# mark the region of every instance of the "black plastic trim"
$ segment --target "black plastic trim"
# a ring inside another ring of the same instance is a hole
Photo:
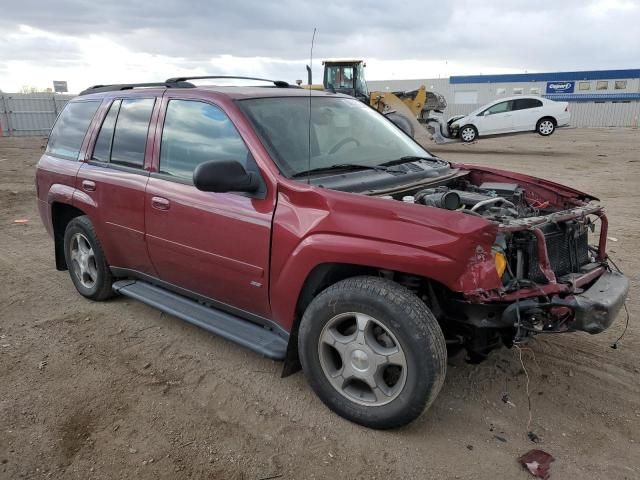
[[[114,283],[112,288],[116,292],[142,302],[195,325],[216,335],[229,340],[274,360],[283,360],[286,355],[288,341],[270,330],[231,314],[202,304],[183,296],[158,286],[139,280],[121,280]]]
[[[91,159],[84,162],[90,165],[104,168],[116,170],[128,173],[135,174],[143,176],[149,176],[150,172],[141,167],[132,167],[113,163],[109,162],[104,162],[96,160]]]
[[[281,80],[274,80],[255,77],[239,76],[219,76],[211,76],[175,77],[167,79],[166,83],[171,85],[179,83],[183,83],[189,80],[212,79],[232,79],[251,80],[262,81],[272,83],[277,87],[282,88],[293,88],[289,83]]]
[[[137,88],[152,87],[175,88],[195,88],[195,85],[188,82],[180,81],[172,82],[168,81],[166,82],[133,83],[127,84],[121,84],[99,85],[92,86],[80,92],[79,96],[95,93],[116,91],[131,90]]]
[[[289,339],[289,333],[274,321],[219,301],[184,288],[175,285],[139,271],[118,267],[109,267],[113,276],[120,279],[127,278],[141,280],[158,286],[165,289],[196,301],[210,305],[210,306],[271,330],[279,336],[287,340]]]

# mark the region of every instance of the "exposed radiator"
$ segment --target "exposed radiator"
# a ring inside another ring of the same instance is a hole
[[[542,229],[544,234],[551,267],[557,277],[571,273],[578,272],[583,265],[589,263],[588,244],[588,231],[583,225],[576,222],[565,222],[567,223],[545,225]],[[538,259],[537,240],[533,234],[529,233],[518,242],[525,253],[523,277],[541,283],[546,283],[546,279],[539,267]]]

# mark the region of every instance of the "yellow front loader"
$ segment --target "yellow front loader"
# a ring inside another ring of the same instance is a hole
[[[404,131],[413,137],[419,132],[426,128],[436,143],[447,143],[457,139],[450,139],[442,133],[447,131],[442,119],[442,113],[447,105],[443,96],[439,93],[427,91],[425,85],[410,91],[369,91],[365,80],[364,69],[366,65],[363,60],[351,59],[323,61],[324,71],[322,85],[313,85],[311,75],[311,70],[307,66],[308,76],[308,84],[306,88],[325,90],[350,95],[368,104],[373,108],[384,114]]]

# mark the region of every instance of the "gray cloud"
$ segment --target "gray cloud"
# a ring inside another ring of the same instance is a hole
[[[359,0],[352,2],[282,0],[278,2],[251,0],[233,2],[214,0],[154,0],[95,2],[79,0],[59,0],[52,2],[26,0],[11,3],[11,8],[3,8],[0,18],[0,69],[10,59],[61,65],[78,61],[77,45],[65,40],[53,40],[45,45],[17,36],[6,36],[22,24],[63,36],[85,38],[91,35],[101,35],[133,51],[181,58],[185,68],[203,68],[210,72],[213,66],[205,62],[220,55],[240,57],[266,57],[301,61],[308,57],[312,29],[318,27],[315,53],[316,58],[349,56],[385,60],[443,60],[519,70],[539,70],[621,68],[637,67],[640,63],[640,52],[637,39],[637,26],[640,22],[640,9],[597,8],[598,1],[570,0],[543,3],[526,0],[512,0],[439,2],[430,0],[392,2],[373,0]],[[282,78],[303,77],[304,71],[297,66],[279,64],[271,67],[283,73]]]
[[[30,38],[13,39],[6,36],[0,36],[0,66],[3,62],[14,61],[39,62],[44,62],[48,64],[67,65],[71,65],[80,61],[80,52],[77,45],[73,42],[67,39],[61,38],[52,38],[43,43],[42,39]]]

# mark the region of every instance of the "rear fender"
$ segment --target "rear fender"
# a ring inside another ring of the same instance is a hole
[[[39,208],[42,219],[48,231],[54,240],[56,267],[59,270],[66,270],[67,266],[64,257],[63,243],[64,241],[64,229],[57,231],[54,223],[58,221],[55,217],[54,212],[54,206],[59,205],[72,207],[76,214],[71,214],[71,217],[83,214],[89,215],[94,225],[98,224],[92,214],[95,214],[97,205],[93,199],[85,193],[69,185],[57,184],[53,184],[49,190],[46,202],[39,202]],[[67,211],[65,218],[69,215]]]
[[[46,197],[38,198],[38,208],[41,219],[48,233],[54,238],[54,233],[52,209],[52,205],[55,203],[59,203],[71,205],[73,200],[74,187],[62,184],[52,184],[47,192]]]
[[[54,204],[58,203],[66,205],[73,205],[73,196],[75,189],[73,186],[62,184],[52,184],[47,193],[46,201],[43,199],[38,199],[39,211],[41,219],[49,234],[53,237],[56,244],[56,249],[58,249],[58,239],[55,234],[53,213],[52,210]]]

